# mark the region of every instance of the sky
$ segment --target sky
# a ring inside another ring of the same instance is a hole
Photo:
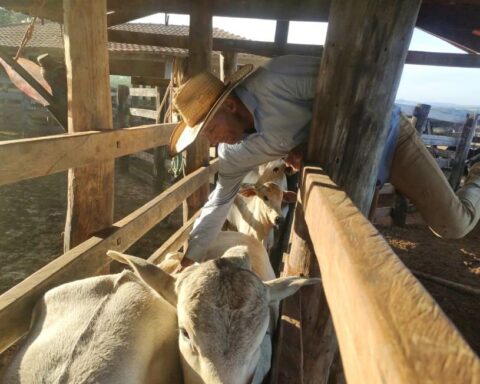
[[[397,95],[397,99],[426,103],[446,103],[471,106],[480,106],[480,68],[461,68],[415,65],[405,64]],[[272,20],[249,19],[222,17],[213,17],[213,26],[238,35],[248,39],[260,41],[273,41],[275,32],[276,21]],[[313,22],[303,22],[291,21],[289,27],[288,43],[309,44],[324,44],[327,28],[327,23]],[[452,53],[466,53],[461,50],[421,30],[415,29],[409,50]],[[184,25],[189,25],[189,15],[169,14],[169,24]],[[134,22],[157,23],[165,23],[165,14],[158,14],[137,20]]]

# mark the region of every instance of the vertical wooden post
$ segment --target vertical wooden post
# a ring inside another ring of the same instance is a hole
[[[189,43],[189,48],[188,77],[191,77],[203,71],[211,71],[212,46],[213,42],[212,35],[213,31],[212,24],[212,0],[197,0],[191,4]],[[186,173],[188,174],[203,166],[208,165],[209,161],[209,144],[207,138],[199,137],[194,144],[187,149],[186,154]],[[190,218],[197,210],[201,208],[208,198],[209,192],[209,184],[201,185],[198,190],[187,199],[188,209],[187,217]]]
[[[419,8],[420,0],[392,1],[386,3],[379,0],[340,0],[332,3],[330,11],[330,21],[320,71],[307,159],[320,164],[335,182],[346,191],[349,196],[364,214],[368,214],[372,199],[391,110]]]
[[[63,0],[65,32],[64,36],[68,91],[68,129],[69,133],[101,129],[112,129],[112,112],[109,79],[109,64],[107,46],[106,0],[89,1],[75,0]],[[69,170],[68,191],[68,203],[64,247],[66,251],[91,237],[93,233],[110,226],[113,220],[114,161],[112,160]]]
[[[458,188],[465,166],[465,161],[466,161],[473,137],[475,133],[475,123],[476,119],[475,116],[471,116],[468,114],[464,125],[459,143],[456,150],[455,157],[452,169],[449,180],[450,184],[454,190]]]
[[[168,156],[167,150],[165,146],[164,146],[154,148],[154,162],[153,166],[154,180],[154,189],[155,193],[159,193],[166,189],[168,182],[168,171],[165,166],[165,161]],[[162,100],[164,96],[167,91],[167,87],[162,89],[156,85],[156,112],[157,110],[156,119],[156,123],[162,123],[164,118],[164,114],[160,109]]]
[[[229,51],[224,51],[223,53],[222,51],[223,61],[223,71],[225,78],[227,78],[237,71],[237,64],[238,56],[237,52]]]
[[[289,20],[277,20],[276,25],[274,41],[276,45],[280,47],[284,47],[287,43],[288,38],[289,26]]]
[[[118,85],[117,92],[117,118],[118,128],[121,129],[128,127],[128,118],[129,108],[128,104],[129,92],[129,87],[125,85]],[[119,157],[118,161],[120,172],[125,173],[125,174],[129,172],[129,155],[125,155],[127,156]]]
[[[383,144],[387,131],[388,121],[420,4],[420,0],[392,1],[386,3],[379,0],[337,0],[331,5],[327,38],[321,64],[307,156],[307,161],[322,166],[327,172],[347,193],[364,214],[368,214],[375,186]],[[328,353],[312,355],[308,366],[304,361],[304,376],[308,372],[310,378],[304,378],[304,382],[326,383],[336,344],[331,327],[329,309],[321,305],[322,295],[302,297],[302,308],[318,308],[317,316],[309,318],[306,313],[302,313],[302,330],[312,329],[303,341],[304,360],[308,350],[315,350],[316,345],[322,345]],[[293,240],[288,261],[288,268],[305,268],[311,249],[308,237],[301,228],[306,227],[303,215],[296,215],[295,228],[300,228]],[[316,264],[311,262],[308,268],[308,274],[315,273]],[[311,325],[312,320],[318,325]]]
[[[431,105],[425,104],[417,104],[412,115],[416,118],[415,127],[420,136],[421,136],[425,129],[426,128],[428,115],[430,111],[431,107]]]

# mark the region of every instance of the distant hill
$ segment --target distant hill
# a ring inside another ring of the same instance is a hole
[[[430,103],[432,107],[429,114],[429,118],[442,121],[454,123],[461,123],[465,122],[466,116],[468,114],[480,114],[480,106],[470,106],[460,105],[449,103]],[[413,101],[398,99],[395,103],[400,106],[402,110],[405,114],[410,115],[413,113],[414,108],[418,103]]]

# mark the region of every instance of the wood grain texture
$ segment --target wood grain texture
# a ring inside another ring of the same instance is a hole
[[[304,171],[305,186],[302,198],[306,201],[305,217],[321,271],[322,280],[338,339],[346,376],[348,383],[477,383],[480,379],[480,361],[437,304],[394,253],[383,238],[361,213],[343,191],[320,169],[307,167]]]
[[[29,139],[23,139],[0,142],[0,185],[11,183],[29,178],[37,177],[64,171],[70,168],[82,167],[93,163],[97,163],[144,150],[156,146],[167,145],[172,131],[176,124],[156,124],[115,130],[82,132]]]
[[[106,0],[100,0],[93,2],[86,2],[79,0],[65,0],[63,4],[65,29],[64,40],[68,90],[68,132],[71,133],[91,130],[97,128],[105,130],[113,129],[111,98],[109,78],[109,63],[107,45]],[[114,177],[114,160],[108,160],[103,162],[69,170],[67,214],[64,236],[64,251],[68,250],[88,239],[94,233],[111,225],[113,221]]]
[[[192,6],[190,17],[189,44],[189,52],[187,76],[191,77],[203,71],[211,71],[212,39],[212,0],[198,0]],[[209,161],[209,143],[206,138],[199,136],[194,143],[186,151],[186,164],[185,169],[187,174],[191,173],[199,167],[208,165]],[[204,184],[187,200],[188,210],[187,216],[190,217],[204,205],[208,198],[209,192],[209,184]]]
[[[330,22],[319,74],[319,78],[308,150],[308,161],[318,162],[326,171],[349,195],[362,212],[368,214],[373,195],[390,114],[421,0],[392,1],[387,4],[380,0],[339,0],[332,3],[330,10]]]
[[[86,241],[62,255],[11,289],[0,296],[0,353],[6,349],[24,335],[28,330],[33,307],[38,300],[47,290],[64,283],[93,275],[110,263],[110,259],[106,255],[106,251],[110,249],[124,251],[175,209],[202,184],[208,181],[211,174],[217,171],[218,166],[214,164],[208,168],[201,168],[183,179],[143,206],[102,232],[97,233]]]

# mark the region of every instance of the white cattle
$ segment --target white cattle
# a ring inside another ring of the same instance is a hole
[[[251,171],[245,176],[243,180],[243,184],[255,185],[259,187],[260,186],[268,182],[273,182],[278,185],[279,185],[282,190],[287,190],[286,169],[287,168],[285,162],[281,159],[277,159],[261,165]]]
[[[234,384],[261,383],[269,368],[271,348],[271,339],[269,333],[271,304],[276,305],[278,301],[296,292],[301,286],[316,283],[319,279],[305,279],[297,277],[287,277],[263,282],[249,267],[248,247],[238,246],[228,250],[222,258],[208,261],[190,266],[179,274],[176,280],[161,269],[153,265],[146,265],[143,260],[131,256],[114,253],[109,254],[119,261],[130,264],[132,268],[162,295],[164,290],[171,293],[173,289],[177,297],[177,306],[179,337],[179,346],[185,383]]]
[[[236,233],[220,234],[207,257],[219,257],[230,244],[244,242],[246,246],[227,251],[227,255],[241,256],[223,261],[213,260],[188,268],[180,274],[175,287],[175,279],[156,266],[138,258],[109,251],[110,256],[132,266],[133,272],[125,271],[120,274],[94,277],[62,285],[47,292],[36,307],[30,332],[8,368],[3,382],[8,384],[25,383],[147,383],[247,383],[254,374],[254,382],[260,382],[268,370],[270,339],[266,334],[270,315],[266,305],[275,308],[277,300],[296,291],[300,285],[311,284],[316,281],[294,278],[273,280],[264,284],[257,275],[250,272],[245,254],[250,253],[250,259],[260,277],[269,278],[274,275],[263,246],[249,237]]]
[[[30,332],[8,369],[3,384],[98,383],[119,384],[146,383],[173,384],[183,382],[178,350],[177,318],[175,306],[164,300],[165,294],[159,295],[145,279],[130,271],[125,271],[119,274],[93,277],[65,284],[48,291],[36,306]]]
[[[287,203],[293,203],[296,199],[296,193],[282,190],[276,183],[268,182],[260,186],[250,187],[244,188],[235,198],[226,219],[230,228],[242,233],[247,234],[264,243],[268,251],[272,244],[272,240],[269,236],[273,228],[281,224],[284,219],[281,208],[282,202]]]

